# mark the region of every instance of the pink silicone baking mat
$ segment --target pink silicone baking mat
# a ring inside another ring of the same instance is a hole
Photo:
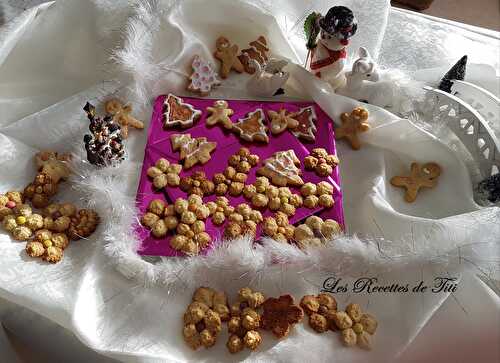
[[[324,147],[329,153],[336,154],[332,120],[313,102],[274,102],[227,100],[229,107],[235,111],[231,119],[235,122],[257,108],[262,108],[267,117],[267,110],[279,111],[282,107],[293,113],[303,107],[314,106],[317,118],[316,142],[312,143],[302,143],[289,130],[277,136],[269,134],[270,140],[269,144],[245,142],[235,135],[219,126],[207,127],[205,121],[207,114],[206,108],[213,105],[214,100],[183,97],[183,101],[190,104],[196,109],[202,111],[202,116],[191,128],[185,129],[178,128],[165,130],[163,126],[163,105],[166,95],[161,95],[155,101],[151,123],[149,128],[144,160],[136,198],[140,215],[145,213],[152,199],[161,199],[170,204],[180,197],[187,198],[186,193],[177,188],[167,188],[162,191],[156,191],[147,175],[147,169],[155,164],[156,160],[162,157],[172,162],[178,162],[179,154],[171,149],[170,136],[177,133],[189,133],[193,137],[205,137],[210,141],[218,142],[209,162],[203,165],[197,165],[186,171],[181,171],[181,177],[189,175],[194,171],[203,170],[210,179],[215,173],[222,172],[226,168],[228,158],[243,146],[249,148],[252,153],[259,155],[261,161],[269,157],[276,151],[293,149],[301,161],[314,147]],[[323,218],[331,218],[344,225],[342,202],[342,194],[340,186],[339,167],[336,167],[332,176],[325,178],[319,177],[313,172],[302,169],[304,181],[316,183],[324,180],[330,182],[334,187],[335,207],[327,209],[319,208],[314,209],[298,208],[296,214],[289,220],[295,224],[313,214],[319,215]],[[163,256],[180,256],[184,254],[171,248],[169,242],[171,236],[161,239],[152,237],[149,230],[137,224],[135,230],[141,241],[138,251],[140,255]],[[206,221],[206,231],[211,235],[213,242],[202,252],[205,253],[216,246],[222,240],[223,226],[214,226],[209,217]],[[233,206],[249,202],[243,197],[227,197]],[[247,185],[255,180],[258,167],[254,167],[248,174]],[[215,196],[204,197],[205,202],[215,200]],[[264,210],[263,216],[273,215],[272,211]],[[298,188],[291,188],[292,192],[299,193]]]

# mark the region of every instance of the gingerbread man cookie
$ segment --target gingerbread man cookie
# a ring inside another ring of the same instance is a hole
[[[367,132],[370,128],[369,124],[366,122],[369,115],[367,110],[361,107],[357,107],[350,113],[342,113],[341,116],[342,126],[335,128],[335,138],[340,139],[344,138],[348,140],[352,148],[352,149],[356,150],[360,149],[361,145],[358,134],[362,132]]]
[[[267,112],[271,120],[271,133],[276,135],[281,133],[288,129],[294,129],[299,126],[299,122],[290,115],[285,109],[282,109],[278,112],[271,110]]]
[[[296,137],[305,141],[310,142],[314,142],[316,138],[316,132],[317,130],[316,125],[317,119],[315,111],[312,106],[308,106],[299,110],[299,112],[293,113],[290,116],[298,122],[297,126],[292,132]]]
[[[273,154],[274,155],[264,161],[264,166],[257,171],[257,174],[268,177],[275,186],[301,186],[305,183],[300,176],[302,170],[297,166],[300,166],[300,161],[297,157],[292,149],[285,151],[280,151]]]
[[[415,161],[411,165],[411,172],[410,176],[394,176],[390,181],[393,186],[406,188],[405,200],[409,203],[413,202],[416,200],[419,190],[423,187],[432,188],[436,186],[441,172],[441,168],[438,164],[431,162],[421,165]]]
[[[193,126],[194,122],[200,118],[202,113],[201,111],[197,110],[191,105],[187,103],[183,102],[181,98],[176,96],[170,93],[164,101],[164,128],[171,128],[176,126],[180,126],[182,128],[188,128]]]
[[[207,138],[203,137],[193,139],[190,134],[175,134],[170,137],[173,151],[179,151],[180,155],[179,159],[184,161],[184,169],[188,169],[197,164],[206,164],[211,158],[211,154],[215,149],[218,143],[207,141]]]
[[[226,37],[220,36],[216,41],[216,50],[213,56],[221,62],[220,75],[223,79],[227,78],[231,70],[234,69],[236,72],[241,73],[245,70],[241,62],[237,56],[239,47],[236,45],[232,45]]]
[[[140,129],[144,129],[144,123],[131,116],[132,109],[132,105],[123,105],[120,101],[116,99],[112,99],[105,103],[105,111],[113,116],[115,121],[117,121],[121,126],[121,134],[125,140],[128,136],[128,128],[129,126],[133,128]]]
[[[237,123],[233,124],[233,128],[234,132],[238,134],[240,138],[246,141],[251,142],[258,142],[269,143],[269,138],[267,134],[267,128],[264,124],[264,113],[261,108],[249,113],[246,118],[239,119]]]
[[[50,151],[41,151],[35,155],[35,161],[37,166],[37,170],[41,173],[43,173],[51,177],[52,181],[57,184],[60,180],[64,180],[68,178],[71,172],[68,166],[68,162],[72,159],[70,154],[61,154],[56,152]]]
[[[233,124],[230,118],[233,115],[234,111],[229,108],[227,101],[223,100],[215,101],[213,107],[207,107],[207,110],[210,116],[207,117],[206,122],[207,126],[213,126],[219,123],[226,129],[230,130],[232,128]]]
[[[196,55],[193,60],[192,65],[193,72],[190,77],[190,82],[188,86],[188,90],[199,94],[202,96],[206,96],[210,93],[211,89],[215,87],[220,85],[220,81],[211,63],[202,58],[198,55]]]

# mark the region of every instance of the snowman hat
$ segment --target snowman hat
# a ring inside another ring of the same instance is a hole
[[[327,33],[335,36],[340,39],[348,39],[356,34],[357,28],[357,20],[354,15],[352,11],[348,8],[343,6],[335,6],[330,8],[326,15],[319,20],[319,25],[322,30]]]

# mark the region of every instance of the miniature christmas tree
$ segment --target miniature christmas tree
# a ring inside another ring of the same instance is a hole
[[[491,176],[479,183],[478,188],[479,194],[487,198],[490,202],[495,203],[500,202],[500,173]]]
[[[84,139],[85,146],[87,153],[87,159],[91,164],[99,166],[106,166],[115,164],[124,160],[124,149],[120,125],[114,121],[113,116],[107,115],[103,118],[96,115],[94,106],[87,102],[84,108],[90,121],[89,128],[91,134],[85,134]]]
[[[454,80],[464,80],[466,72],[467,59],[467,55],[464,55],[444,76],[441,80],[438,88],[443,91],[451,93],[451,89]]]

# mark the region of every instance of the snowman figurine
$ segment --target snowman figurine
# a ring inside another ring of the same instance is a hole
[[[342,73],[347,55],[346,48],[349,43],[349,39],[357,32],[357,21],[353,13],[349,8],[342,6],[334,6],[327,12],[326,16],[316,13],[312,13],[307,19],[304,27],[306,31],[306,36],[308,39],[307,46],[310,51],[310,71],[318,77],[330,83],[334,90],[342,86],[345,82],[345,78]]]

